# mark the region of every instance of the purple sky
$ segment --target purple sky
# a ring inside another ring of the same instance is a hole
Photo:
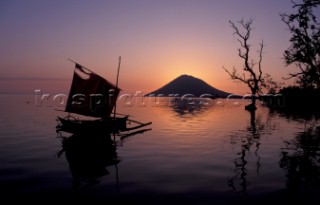
[[[247,92],[246,87],[231,81],[226,73],[222,70],[222,66],[229,68],[242,66],[242,62],[237,55],[238,44],[228,21],[236,21],[242,19],[254,18],[254,29],[250,40],[252,47],[252,55],[256,60],[259,42],[263,39],[265,44],[265,49],[263,55],[263,67],[264,71],[271,74],[275,79],[279,80],[294,68],[285,68],[282,58],[282,53],[289,45],[290,34],[279,16],[281,12],[293,12],[290,0],[147,0],[106,0],[100,1],[58,0],[54,1],[44,0],[2,0],[0,4],[0,24],[1,28],[0,47],[1,51],[0,60],[1,74],[0,78],[1,92],[28,92],[33,93],[34,89],[49,89],[46,81],[37,82],[34,78],[55,79],[71,79],[74,65],[66,60],[72,59],[102,75],[111,81],[115,80],[118,57],[122,56],[120,79],[120,85],[123,90],[142,90],[146,92],[153,90],[161,86],[182,74],[189,74],[202,79],[217,88],[230,92]],[[25,78],[31,81],[26,88],[24,80],[20,82],[14,78]],[[57,84],[55,90],[63,89],[69,83]],[[14,79],[16,87],[10,79]]]

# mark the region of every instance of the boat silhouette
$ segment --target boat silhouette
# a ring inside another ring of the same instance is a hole
[[[71,133],[91,133],[92,131],[97,132],[116,133],[138,129],[151,124],[151,122],[145,123],[130,119],[128,115],[124,115],[116,113],[116,101],[121,90],[118,86],[118,80],[121,58],[120,56],[118,70],[117,81],[116,85],[114,85],[99,75],[87,68],[71,60],[75,65],[73,78],[66,106],[64,112],[68,112],[68,115],[64,117],[57,117],[58,124],[56,127],[58,132],[63,131]],[[70,114],[73,113],[81,116],[93,118],[94,119],[78,119]]]

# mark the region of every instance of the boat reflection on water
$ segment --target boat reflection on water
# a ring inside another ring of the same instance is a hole
[[[69,164],[69,168],[73,178],[72,186],[74,190],[75,189],[83,188],[92,186],[98,183],[100,178],[111,173],[106,168],[114,165],[116,169],[117,184],[118,182],[118,171],[117,164],[121,161],[117,153],[117,146],[122,146],[124,141],[129,137],[141,133],[151,130],[152,129],[144,129],[137,131],[133,132],[119,135],[114,135],[111,133],[100,133],[94,132],[90,134],[87,133],[83,134],[78,133],[67,137],[62,136],[62,133],[59,132],[59,136],[62,140],[62,149],[57,154],[59,158],[64,154]]]
[[[79,188],[83,186],[96,184],[98,182],[98,178],[103,176],[109,174],[108,170],[105,168],[108,166],[115,165],[120,162],[116,150],[116,145],[109,134],[91,136],[87,135],[75,134],[69,137],[62,137],[62,150],[58,154],[59,157],[64,153],[67,160],[69,164],[69,168],[71,172],[73,179],[73,188]]]

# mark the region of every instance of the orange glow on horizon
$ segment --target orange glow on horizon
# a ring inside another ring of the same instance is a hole
[[[262,38],[266,44],[263,54],[263,71],[272,75],[274,79],[279,80],[292,70],[285,69],[282,57],[283,51],[290,46],[290,37],[279,17],[279,13],[287,11],[291,7],[290,2],[260,2],[255,9],[247,7],[245,3],[235,2],[231,5],[225,1],[218,2],[214,1],[188,2],[181,4],[177,1],[146,2],[142,4],[130,1],[103,1],[96,4],[85,3],[77,5],[77,9],[73,9],[75,5],[71,3],[54,2],[42,4],[31,2],[24,4],[15,3],[6,7],[0,20],[0,25],[5,29],[0,40],[4,53],[0,57],[0,68],[3,74],[3,78],[12,79],[26,78],[59,79],[71,80],[74,65],[66,60],[69,58],[92,70],[111,82],[115,84],[119,56],[122,56],[119,85],[124,92],[139,90],[148,93],[161,87],[183,74],[191,75],[204,81],[215,88],[232,93],[247,93],[248,89],[245,85],[234,83],[223,70],[223,66],[231,70],[234,66],[241,71],[243,62],[239,59],[238,52],[239,45],[228,22],[230,20],[236,21],[242,18],[247,19],[254,15],[254,29],[249,42],[252,46],[250,56],[257,61],[257,47]],[[24,86],[26,82],[10,82],[6,81],[1,82],[2,88],[1,92],[33,92],[33,88],[37,89],[66,90],[58,82],[54,87],[42,82],[28,82],[28,86]],[[250,14],[248,18],[243,14]]]

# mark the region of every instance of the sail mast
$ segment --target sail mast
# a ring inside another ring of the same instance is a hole
[[[70,61],[76,64],[74,72],[73,78],[65,111],[82,115],[102,118],[111,117],[112,111],[115,106],[117,97],[119,93],[119,88],[114,85],[106,80],[96,73],[72,60],[68,59]],[[94,98],[95,98],[96,94],[106,96],[110,96],[109,103],[97,103]],[[112,98],[110,95],[110,91],[115,90]],[[79,97],[81,94],[81,98],[74,97],[78,95]],[[86,74],[84,79],[82,74]]]
[[[118,88],[118,84],[119,76],[120,68],[121,60],[121,56],[119,56],[118,68],[117,71],[116,86],[116,91]],[[116,119],[116,111],[117,105],[116,107],[117,104],[115,100],[114,113],[114,119]]]

